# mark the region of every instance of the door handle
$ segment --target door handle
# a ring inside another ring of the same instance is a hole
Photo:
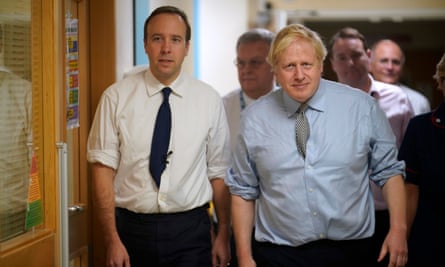
[[[76,204],[78,205],[74,205],[69,207],[68,208],[69,215],[73,215],[74,214],[83,212],[85,209],[85,205],[83,204]]]

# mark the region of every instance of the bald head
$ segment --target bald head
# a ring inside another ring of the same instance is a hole
[[[391,40],[385,39],[379,41],[372,46],[371,61],[370,70],[373,76],[376,80],[388,83],[395,84],[399,83],[402,73],[404,61],[404,56],[403,52],[398,44]]]

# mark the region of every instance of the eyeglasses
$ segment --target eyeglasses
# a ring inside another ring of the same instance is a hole
[[[259,67],[266,62],[265,60],[255,59],[250,60],[246,62],[246,61],[241,60],[237,59],[234,60],[234,64],[238,69],[242,69],[247,66],[248,66],[253,69],[255,69]]]

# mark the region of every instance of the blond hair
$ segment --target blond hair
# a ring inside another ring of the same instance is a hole
[[[309,41],[314,48],[317,58],[322,65],[327,54],[327,50],[323,43],[321,38],[318,33],[310,29],[303,25],[299,24],[292,24],[285,27],[278,32],[275,38],[272,43],[267,59],[270,65],[274,68],[278,63],[279,58],[286,48],[287,49],[291,43],[297,40],[304,40]]]

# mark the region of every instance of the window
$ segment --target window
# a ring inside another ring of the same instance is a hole
[[[28,206],[28,197],[32,149],[32,99],[31,66],[30,8],[31,8],[30,0],[14,1],[0,0],[0,133],[0,242],[25,232]]]

